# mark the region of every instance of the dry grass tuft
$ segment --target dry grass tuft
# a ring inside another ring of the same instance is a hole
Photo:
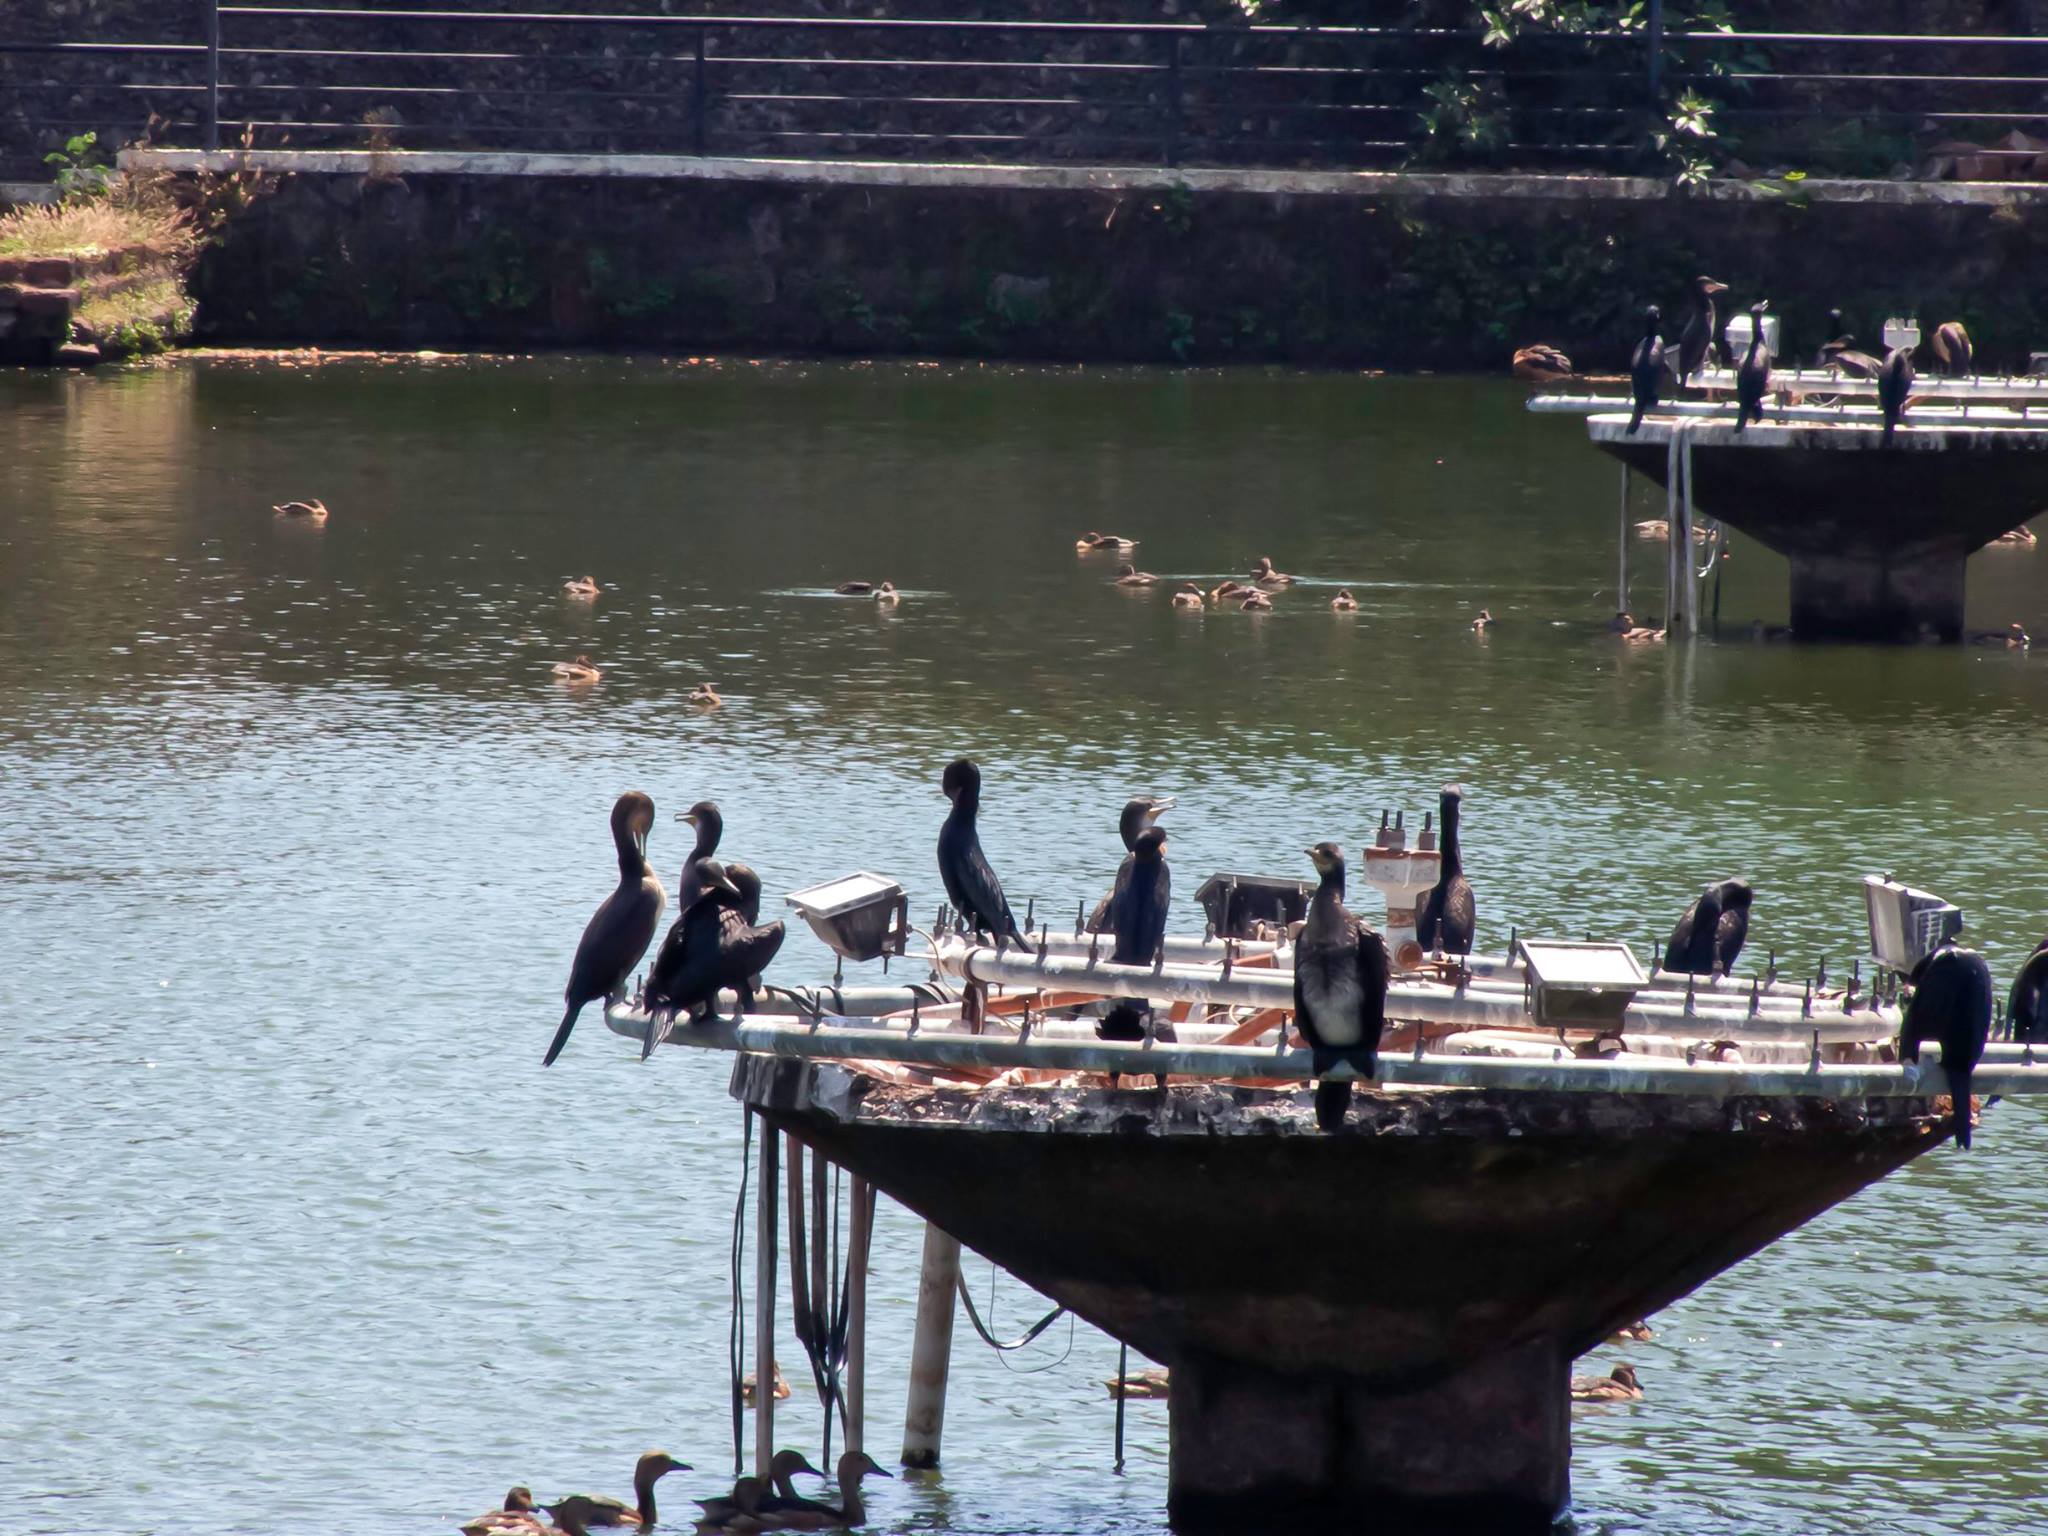
[[[181,266],[195,254],[200,240],[190,213],[173,202],[160,185],[118,176],[104,196],[72,199],[53,205],[25,205],[0,215],[0,257],[80,256],[144,244]]]

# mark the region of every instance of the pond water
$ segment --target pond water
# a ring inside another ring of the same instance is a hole
[[[278,362],[219,358],[85,376],[0,374],[0,1483],[16,1531],[269,1532],[317,1524],[429,1533],[491,1506],[510,1483],[624,1490],[634,1455],[658,1443],[697,1465],[663,1485],[668,1524],[729,1479],[726,1266],[741,1133],[723,1059],[671,1050],[644,1066],[589,1013],[555,1069],[539,1068],[579,928],[613,878],[605,815],[625,787],[655,795],[654,861],[671,883],[689,839],[672,814],[709,796],[770,896],[863,866],[901,877],[921,914],[936,906],[940,766],[969,752],[986,773],[983,837],[1012,894],[1067,912],[1115,869],[1115,814],[1130,791],[1166,791],[1182,903],[1211,869],[1303,870],[1309,841],[1360,841],[1386,805],[1417,815],[1459,779],[1484,948],[1520,930],[1656,941],[1703,881],[1741,871],[1759,888],[1751,954],[1839,972],[1861,947],[1860,874],[1887,869],[1962,903],[2002,982],[2048,920],[2048,663],[2007,651],[1618,645],[1600,632],[1614,602],[1615,474],[1571,421],[1527,416],[1519,389],[1492,382],[1315,375],[590,359]],[[1648,1400],[1577,1421],[1575,1524],[1602,1534],[2017,1530],[2043,1501],[2042,1113],[2007,1103],[1988,1113],[1975,1154],[1934,1153],[1658,1316],[1656,1340],[1591,1357],[1638,1364]],[[1164,1405],[1132,1405],[1128,1472],[1111,1475],[1110,1340],[1066,1323],[1001,1360],[960,1330],[942,1476],[870,1488],[877,1530],[1144,1533],[1164,1530]],[[884,1202],[872,1278],[870,1445],[894,1462],[921,1228]],[[1211,583],[1265,555],[1308,580],[1264,615],[1179,612],[1072,549],[1089,527],[1139,538],[1144,569]],[[1971,564],[1971,624],[2048,628],[2042,551],[1992,550]],[[1782,568],[1740,540],[1724,570],[1723,625],[1784,616]],[[1039,1300],[970,1257],[969,1275],[1010,1333]],[[779,980],[823,979],[830,959],[801,933],[776,965]],[[824,594],[849,576],[897,583],[900,609]],[[270,504],[308,495],[334,509],[324,529],[279,523]],[[816,1453],[817,1405],[800,1383],[785,1438]],[[548,667],[583,652],[605,669],[597,687],[565,690]],[[558,594],[585,571],[605,585],[587,608]],[[727,699],[710,714],[684,704],[702,679]]]

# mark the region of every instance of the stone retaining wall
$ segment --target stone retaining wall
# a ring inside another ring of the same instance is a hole
[[[0,258],[0,364],[83,366],[156,348],[181,338],[190,328],[194,312],[181,287],[173,258],[147,244],[65,256]],[[140,295],[141,302],[114,303]]]

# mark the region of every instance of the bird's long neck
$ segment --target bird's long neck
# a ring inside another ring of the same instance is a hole
[[[862,1498],[860,1477],[857,1473],[853,1478],[843,1480],[841,1489],[843,1520],[848,1527],[855,1527],[865,1524],[865,1512]]]
[[[1752,362],[1756,360],[1762,347],[1764,338],[1760,321],[1752,331],[1746,356],[1746,361]]]
[[[1313,904],[1326,907],[1341,905],[1345,896],[1346,884],[1346,865],[1340,862],[1322,874]]]
[[[622,886],[636,884],[644,877],[647,868],[646,861],[634,832],[629,828],[621,828],[615,834],[615,843]]]
[[[1440,805],[1441,836],[1440,841],[1440,871],[1445,877],[1462,874],[1461,850],[1459,840],[1459,801],[1447,797]]]
[[[963,790],[954,797],[952,808],[947,818],[950,823],[970,829],[974,828],[979,807],[978,802],[978,794],[972,791]]]
[[[635,1506],[644,1525],[652,1525],[657,1522],[656,1495],[655,1487],[657,1479],[648,1469],[636,1470],[634,1485]]]

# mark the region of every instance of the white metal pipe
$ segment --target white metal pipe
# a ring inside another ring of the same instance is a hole
[[[1915,403],[1905,419],[1907,424],[1932,422],[1963,425],[1986,431],[2038,432],[2048,428],[2048,416],[2038,407],[2017,409],[1982,406],[1937,406]],[[1863,427],[1882,424],[1881,410],[1873,406],[1851,405],[1767,405],[1763,427],[1752,426],[1744,433],[1762,431],[1768,436],[1771,427],[1788,423],[1826,423]],[[1625,421],[1634,408],[1631,400],[1621,397],[1601,396],[1533,397],[1526,407],[1536,414],[1569,414]],[[1733,401],[1675,400],[1662,402],[1644,418],[1643,428],[1661,427],[1658,417],[1705,418],[1733,426],[1735,419]]]
[[[960,1263],[960,1243],[937,1226],[927,1222],[922,1258],[901,1463],[908,1468],[931,1468],[939,1465]]]

